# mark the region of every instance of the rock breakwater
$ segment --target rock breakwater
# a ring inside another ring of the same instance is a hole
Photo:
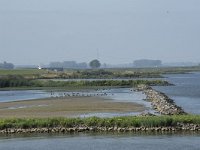
[[[150,101],[153,108],[154,109],[158,112],[163,115],[179,115],[186,114],[183,109],[175,104],[175,102],[163,93],[159,92],[155,90],[151,87],[146,85],[138,85],[136,88],[137,91],[141,91],[145,93],[146,97],[147,100]]]
[[[196,124],[188,124],[178,123],[177,126],[169,127],[116,127],[118,126],[112,127],[99,127],[95,126],[89,127],[84,126],[68,128],[66,127],[62,127],[44,128],[30,128],[26,129],[18,128],[9,128],[2,130],[0,130],[0,134],[12,134],[31,133],[66,133],[85,132],[133,132],[142,131],[155,132],[174,131],[200,131],[200,125]]]

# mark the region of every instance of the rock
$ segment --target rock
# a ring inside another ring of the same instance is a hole
[[[167,115],[173,115],[186,114],[181,107],[180,107],[176,105],[175,105],[174,101],[168,97],[163,93],[157,91],[153,89],[149,86],[145,85],[139,85],[137,88],[138,91],[141,91],[145,93],[146,95],[146,99],[148,99],[150,101],[153,108],[153,109],[157,110],[160,114]]]
[[[113,131],[113,127],[109,127],[108,130],[109,131]]]

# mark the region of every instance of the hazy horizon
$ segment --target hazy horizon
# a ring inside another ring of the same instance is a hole
[[[83,0],[6,0],[0,0],[0,54],[1,52],[0,62],[6,61],[18,64],[47,64],[52,61],[67,61],[74,60],[78,62],[88,62],[93,59],[98,58],[102,63],[115,64],[119,64],[130,63],[138,59],[158,59],[164,62],[200,62],[200,19],[200,0]]]

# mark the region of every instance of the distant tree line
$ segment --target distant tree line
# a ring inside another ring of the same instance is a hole
[[[14,69],[14,64],[10,63],[8,63],[5,61],[2,63],[0,63],[0,69]]]
[[[62,62],[51,62],[49,65],[49,67],[56,68],[75,68],[79,69],[84,68],[82,69],[87,68],[87,63],[83,62],[82,63],[78,63],[75,61],[66,61]]]
[[[95,59],[93,60],[89,63],[89,64],[91,68],[95,69],[100,67],[101,65],[100,61],[96,59]]]
[[[91,61],[90,61],[88,65],[86,62],[78,63],[75,61],[71,61],[55,62],[51,62],[49,65],[50,68],[67,68],[65,69],[69,68],[80,69],[84,69],[90,67],[93,69],[100,68],[101,64],[99,60],[95,59]]]

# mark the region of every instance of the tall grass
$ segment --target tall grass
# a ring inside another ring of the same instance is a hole
[[[72,127],[83,126],[87,126],[92,127],[90,126],[107,127],[115,127],[113,126],[122,127],[167,127],[172,126],[172,127],[177,125],[177,123],[187,123],[200,124],[200,115],[180,115],[178,116],[148,116],[142,117],[144,116],[138,117],[124,117],[104,118],[93,117],[87,118],[40,118],[20,119],[0,119],[0,129],[13,128],[25,128],[23,129],[32,128],[53,127]]]
[[[131,86],[129,87],[135,86],[140,84],[151,85],[169,85],[169,83],[165,81],[159,80],[147,81],[149,80],[106,80],[88,81],[69,81],[65,82],[61,81],[50,81],[52,80],[46,81],[43,80],[43,81],[39,80],[41,81],[35,81],[36,86],[47,87],[55,87],[72,86]]]
[[[0,78],[0,88],[15,87],[66,87],[70,86],[72,87],[76,87],[99,86],[128,86],[130,87],[135,86],[139,84],[154,85],[169,85],[169,83],[165,81],[159,80],[150,81],[146,80],[105,80],[87,81],[61,81],[43,80],[39,80],[27,79],[22,76],[14,76],[10,75],[2,78]]]

